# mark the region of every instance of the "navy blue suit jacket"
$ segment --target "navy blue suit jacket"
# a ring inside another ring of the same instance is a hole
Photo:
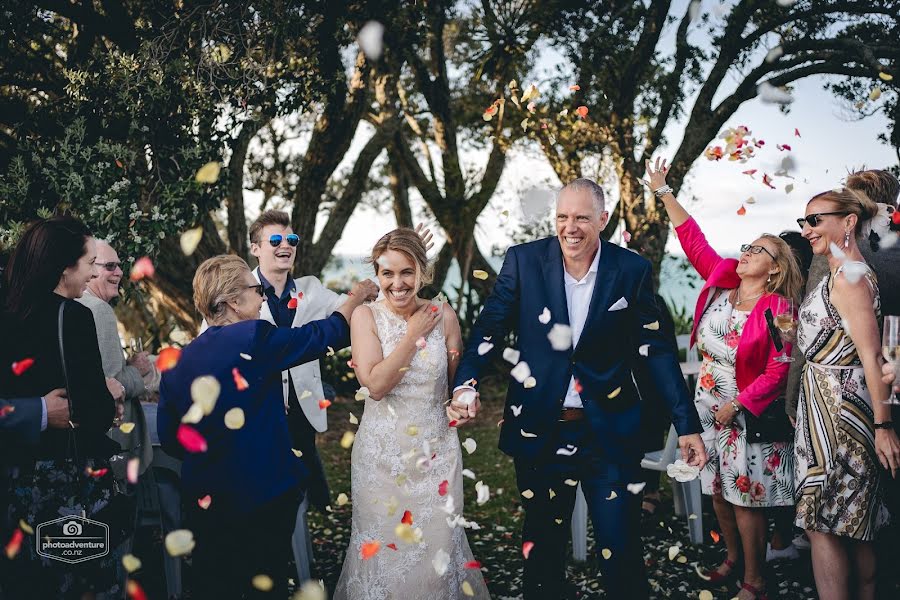
[[[602,240],[597,276],[588,314],[578,345],[565,351],[554,351],[547,336],[554,323],[569,324],[562,252],[556,236],[509,248],[491,295],[487,299],[473,328],[453,386],[457,386],[479,375],[493,353],[504,347],[502,341],[510,331],[516,332],[520,359],[528,364],[537,385],[528,389],[510,377],[499,448],[511,456],[532,461],[543,451],[556,426],[572,374],[582,387],[581,396],[588,421],[609,461],[629,464],[643,455],[639,433],[641,404],[631,373],[639,361],[646,361],[656,393],[671,405],[672,420],[680,436],[701,431],[699,419],[681,373],[677,355],[660,330],[646,328],[661,318],[652,287],[652,270],[649,261],[628,250]],[[479,356],[477,346],[489,335],[496,345],[491,353]],[[538,319],[546,306],[551,312],[551,321],[543,325]],[[622,297],[629,304],[624,310],[608,311]],[[523,407],[517,418],[510,406]],[[523,431],[538,437],[523,436]]]
[[[281,372],[299,364],[324,357],[329,346],[336,349],[349,345],[349,325],[339,312],[328,318],[311,322],[299,328],[279,328],[263,320],[245,321],[222,327],[211,327],[183,349],[178,365],[162,374],[157,424],[160,441],[165,451],[184,460],[182,471],[183,495],[189,504],[209,493],[217,509],[239,513],[247,513],[292,489],[302,487],[308,474],[300,459],[293,452],[283,402]],[[195,378],[210,374],[220,382],[221,390],[212,413],[193,425],[207,441],[208,450],[201,453],[187,453],[176,438],[181,419],[192,404],[190,388]],[[225,413],[236,406],[244,411],[245,425],[237,430],[228,429],[223,422]],[[232,372],[235,367],[246,380],[250,387],[242,392],[237,389]],[[243,358],[241,354],[250,355],[250,360]]]

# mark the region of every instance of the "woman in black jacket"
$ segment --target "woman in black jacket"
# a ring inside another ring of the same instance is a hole
[[[7,397],[39,397],[52,388],[69,388],[71,430],[46,428],[46,415],[42,419],[42,432],[37,447],[22,447],[1,457],[10,474],[8,515],[11,523],[26,522],[33,527],[67,514],[99,517],[112,499],[111,486],[102,470],[120,447],[106,436],[117,410],[103,371],[92,312],[72,299],[82,296],[89,280],[97,276],[95,242],[85,225],[73,217],[56,217],[36,222],[27,229],[13,253],[5,272],[4,291],[0,313],[0,395]],[[41,566],[33,538],[27,536],[16,559],[2,562],[4,592],[15,598],[21,592],[36,597],[79,597],[85,591],[108,591],[115,588],[115,567],[98,558],[74,565],[52,560]],[[68,387],[60,355],[58,310],[64,302],[63,340]],[[75,481],[68,503],[60,489]],[[93,478],[84,477],[82,470],[86,464],[92,469]],[[75,468],[70,460],[76,454],[81,463]]]

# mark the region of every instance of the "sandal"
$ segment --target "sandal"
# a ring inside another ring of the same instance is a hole
[[[727,574],[720,573],[717,568],[703,573],[702,577],[707,581],[714,584],[721,584],[733,581],[734,579],[736,581],[739,576],[736,563],[726,558],[722,564],[730,568]]]
[[[752,600],[768,600],[768,596],[766,594],[764,590],[761,590],[750,584],[745,582],[741,587],[741,589],[749,592],[754,595]]]

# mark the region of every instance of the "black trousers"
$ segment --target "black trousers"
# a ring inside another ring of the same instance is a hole
[[[238,514],[227,511],[216,511],[214,501],[208,510],[203,510],[195,503],[189,503],[186,526],[193,532],[196,544],[192,554],[191,584],[192,598],[218,600],[225,598],[286,598],[288,592],[287,579],[292,576],[287,559],[291,556],[291,541],[297,512],[302,495],[297,489],[278,497],[247,514]],[[252,586],[252,579],[257,575],[268,575],[275,585],[270,592],[259,591]]]
[[[517,483],[526,511],[522,543],[534,543],[528,558],[524,562],[524,600],[546,600],[566,597],[565,561],[571,528],[571,518],[576,496],[576,487],[565,482],[580,481],[586,498],[594,532],[604,588],[609,598],[643,599],[648,597],[648,583],[644,565],[640,529],[640,497],[627,491],[627,484],[641,481],[638,456],[625,464],[610,462],[602,450],[594,441],[594,435],[586,421],[559,422],[552,444],[548,444],[547,452],[535,462],[515,461]],[[572,456],[556,454],[558,449],[578,448]],[[610,500],[611,492],[616,492],[616,497]]]

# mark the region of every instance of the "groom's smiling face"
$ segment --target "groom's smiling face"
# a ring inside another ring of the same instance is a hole
[[[572,188],[566,188],[561,191],[557,200],[556,213],[556,231],[563,254],[568,260],[592,260],[599,245],[600,232],[605,228],[608,220],[608,213],[596,206],[590,192],[584,189]]]

